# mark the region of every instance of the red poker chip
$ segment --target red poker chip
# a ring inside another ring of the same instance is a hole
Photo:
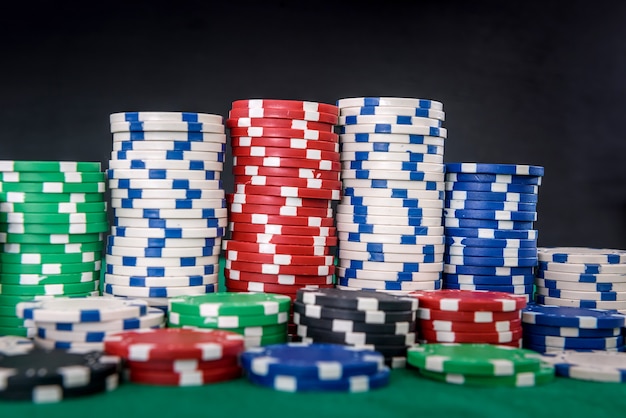
[[[277,177],[269,176],[249,176],[235,175],[234,180],[235,184],[239,184],[261,186],[291,187],[313,189],[337,190],[341,190],[342,186],[342,182],[338,180],[313,179],[307,178],[303,179],[299,178]]]
[[[330,265],[334,264],[334,256],[330,255],[326,256],[302,256],[282,254],[277,255],[271,254],[264,254],[244,252],[232,250],[226,250],[225,254],[225,258],[230,260],[257,263],[263,263],[283,265],[302,265],[307,266]]]
[[[136,371],[148,371],[171,372],[176,372],[200,370],[210,370],[234,367],[238,367],[238,361],[237,357],[227,357],[219,360],[207,361],[203,361],[195,359],[169,360],[156,360],[144,362],[132,361],[127,361],[127,367]]]
[[[253,185],[235,184],[235,193],[265,194],[275,196],[308,198],[330,200],[340,200],[341,196],[341,191],[338,189],[333,190],[325,189],[315,189],[298,187],[282,186],[259,186]]]
[[[262,195],[228,193],[226,196],[226,200],[228,204],[232,203],[251,204],[279,206],[310,207],[315,208],[332,208],[332,202],[318,199],[307,199],[287,197],[282,197]]]
[[[302,149],[284,148],[272,147],[257,146],[253,147],[233,147],[232,152],[232,156],[243,157],[276,157],[298,159],[323,160],[335,161],[339,162],[339,152],[332,152],[313,149]]]
[[[225,278],[236,281],[257,282],[272,284],[297,286],[316,285],[332,285],[334,282],[334,275],[320,276],[281,275],[260,274],[229,269],[224,269]]]
[[[305,276],[309,275],[316,276],[325,276],[334,274],[335,266],[331,265],[306,266],[296,265],[289,265],[289,266],[265,263],[234,261],[226,259],[225,264],[225,268],[256,273],[271,274],[291,274]]]
[[[107,336],[104,341],[104,349],[107,353],[119,356],[127,360],[136,361],[169,360],[183,359],[218,360],[226,357],[239,355],[244,350],[244,340],[242,336],[233,332],[209,329],[160,328],[162,329],[143,329],[139,331],[127,331]]]
[[[455,343],[477,343],[500,344],[512,343],[519,341],[522,336],[522,331],[521,329],[505,332],[458,332],[436,331],[422,328],[419,333],[421,338],[431,341]]]
[[[270,224],[274,225],[297,226],[334,227],[334,219],[331,217],[320,217],[281,215],[276,215],[253,213],[236,213],[230,212],[229,217],[230,221],[260,225]]]
[[[175,386],[197,386],[205,384],[226,381],[236,379],[242,376],[242,369],[238,366],[219,369],[179,372],[153,371],[130,369],[128,371],[128,378],[131,382],[145,384]]]
[[[293,138],[300,138],[304,139],[325,141],[337,143],[338,141],[338,134],[331,132],[326,132],[315,130],[305,130],[284,128],[254,127],[238,128],[231,128],[230,133],[231,137],[270,137]]]
[[[419,301],[419,306],[432,309],[437,309],[447,311],[486,311],[501,312],[518,311],[526,306],[526,299],[525,295],[515,295],[503,292],[446,289],[434,291],[417,291],[409,293],[409,296],[416,297]]]
[[[228,290],[233,290],[251,292],[259,292],[285,294],[295,294],[300,289],[306,288],[310,289],[331,288],[335,286],[333,284],[325,285],[284,285],[267,283],[236,280],[225,278],[225,284]]]
[[[436,331],[443,331],[467,333],[470,332],[501,332],[521,329],[522,325],[520,318],[509,321],[499,321],[488,323],[477,323],[434,320],[420,320],[418,324],[421,329]]]
[[[339,119],[336,114],[311,111],[296,110],[276,108],[271,108],[233,108],[229,113],[229,118],[242,118],[242,117],[257,118],[297,119],[300,120],[316,121],[330,124],[337,125]]]
[[[249,109],[262,108],[294,110],[329,113],[335,115],[339,115],[339,108],[333,105],[322,103],[305,101],[289,100],[265,99],[249,99],[247,100],[239,100],[232,102],[232,109],[246,108]]]
[[[456,323],[481,324],[486,324],[501,321],[513,321],[521,319],[521,311],[501,312],[479,311],[470,311],[466,312],[458,311],[446,311],[435,309],[431,309],[420,306],[417,313],[420,320],[432,320],[453,321]]]
[[[230,240],[224,240],[222,245],[224,250],[230,250],[264,254],[280,254],[303,255],[310,256],[331,255],[331,248],[327,246],[292,245],[259,244],[255,243]]]
[[[340,148],[338,143],[329,142],[296,138],[260,137],[233,137],[231,140],[231,147],[258,147],[256,146],[267,147],[308,150],[307,149],[338,153]]]
[[[304,236],[286,235],[264,234],[260,234],[237,232],[231,232],[231,240],[250,242],[261,244],[261,243],[308,246],[337,246],[337,237]]]
[[[263,167],[286,168],[305,168],[329,171],[340,172],[341,170],[341,163],[336,161],[322,160],[283,158],[277,156],[269,157],[239,157],[235,156],[233,159],[233,166],[256,166]]]
[[[333,214],[332,208],[327,208],[284,206],[262,205],[247,204],[231,203],[228,208],[230,213],[239,214],[262,214],[288,217],[289,216],[309,217],[326,218],[332,218]]]
[[[236,176],[265,176],[286,178],[307,179],[317,179],[339,181],[340,179],[340,172],[309,169],[287,168],[258,167],[256,166],[236,166],[232,168],[232,173]]]
[[[333,132],[334,126],[326,123],[292,119],[260,118],[249,118],[243,117],[241,118],[230,118],[226,120],[226,126],[229,128],[242,128],[253,127],[276,128],[303,130],[316,130],[324,132]]]
[[[268,224],[256,224],[236,222],[229,222],[229,231],[239,232],[271,234],[294,235],[306,235],[329,236],[336,236],[336,228],[332,227],[317,227],[295,226]]]

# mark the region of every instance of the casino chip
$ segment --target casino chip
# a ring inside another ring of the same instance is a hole
[[[344,197],[337,207],[337,222],[339,255],[338,282],[343,286],[358,289],[385,292],[440,288],[443,256],[443,227],[442,218],[444,179],[443,153],[446,130],[440,126],[444,118],[443,105],[433,100],[402,98],[350,98],[337,101],[340,111],[340,140]]]
[[[533,228],[533,223],[537,218],[536,206],[538,189],[543,175],[543,167],[522,165],[470,163],[448,163],[446,169],[444,223],[446,230],[446,245],[444,261],[443,287],[449,289],[484,290],[498,291],[526,295],[530,300],[534,289],[528,282],[521,286],[514,282],[520,280],[513,271],[498,270],[499,266],[515,269],[528,267],[528,277],[534,274],[532,267],[537,266],[536,232]]]
[[[226,138],[224,131],[223,118],[219,115],[179,112],[124,112],[110,115],[114,146],[107,175],[112,195],[111,203],[114,213],[114,222],[106,249],[104,283],[103,292],[114,296],[142,298],[146,300],[215,292],[217,288],[218,257],[227,225],[227,216],[225,196],[221,181]]]
[[[626,382],[626,353],[595,350],[584,352],[569,350],[545,354],[543,359],[554,366],[557,375],[574,379],[601,382],[605,382],[622,383]]]
[[[35,336],[36,330],[32,321],[18,318],[15,308],[18,302],[60,296],[86,296],[98,291],[103,247],[103,234],[108,228],[104,190],[105,176],[100,167],[100,163],[89,162],[19,161],[0,161],[0,231],[0,309],[0,335]]]

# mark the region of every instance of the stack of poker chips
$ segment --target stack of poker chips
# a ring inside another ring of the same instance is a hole
[[[15,307],[19,302],[56,296],[82,296],[98,294],[103,244],[103,234],[109,228],[104,197],[105,185],[100,163],[95,162],[21,161],[0,161],[0,335],[33,336],[34,330],[29,322],[17,317]]]
[[[537,231],[532,228],[537,216],[536,208],[538,190],[544,171],[543,167],[522,165],[468,163],[446,163],[446,193],[444,215],[446,231],[446,248],[443,281],[444,288],[453,289],[499,291],[527,295],[530,301],[533,291],[534,269],[537,264]]]
[[[406,291],[441,288],[444,231],[442,223],[444,176],[443,151],[447,130],[441,127],[445,115],[442,103],[430,100],[403,98],[366,98],[339,99],[343,197],[337,208],[337,226],[339,242],[337,280],[340,287],[384,291]]]
[[[457,344],[444,343],[440,344],[426,344],[408,349],[408,361],[410,365],[418,368],[421,375],[427,378],[452,384],[487,387],[532,387],[548,383],[554,380],[555,370],[553,366],[544,362],[539,354],[529,350],[489,344]]]
[[[104,342],[106,352],[120,357],[126,361],[125,375],[131,382],[152,385],[177,386],[197,386],[239,378],[243,374],[238,360],[244,349],[243,337],[235,333],[220,330],[206,329],[181,329],[167,328],[136,331],[128,331],[107,337]]]
[[[35,330],[35,342],[38,347],[45,349],[55,349],[103,351],[103,340],[109,335],[128,330],[159,328],[164,326],[164,312],[157,308],[149,308],[144,300],[130,299],[125,300],[100,297],[89,297],[87,298],[59,298],[30,302],[23,302],[17,305],[17,315],[21,318],[31,321]]]
[[[386,386],[390,377],[390,369],[384,365],[384,358],[380,353],[367,349],[358,349],[335,344],[305,343],[291,343],[246,350],[241,356],[241,364],[249,381],[255,384],[286,392],[324,391],[363,392]]]
[[[614,310],[605,310],[599,309],[530,304],[522,310],[523,334],[523,347],[543,353],[567,350],[589,350],[624,351],[624,338],[621,333],[624,326],[626,317]]]
[[[168,297],[215,292],[217,288],[221,242],[227,223],[225,196],[221,180],[225,142],[223,119],[220,115],[171,112],[114,113],[110,117],[114,148],[109,165],[108,176],[114,214],[114,226],[108,239],[104,293],[119,296],[144,298],[153,306],[166,307]]]
[[[542,304],[585,308],[614,309],[626,314],[626,250],[609,249],[558,247],[556,248],[538,248],[539,265],[536,271],[536,302]]]
[[[416,343],[415,328],[416,311],[418,304],[416,299],[391,295],[379,292],[353,290],[329,289],[310,290],[304,289],[298,292],[294,304],[294,320],[298,328],[297,332],[303,342],[332,343],[376,350],[384,356],[386,364],[394,368],[404,367],[406,362],[406,349]]]
[[[283,295],[264,293],[232,292],[217,293],[195,296],[189,296],[170,299],[168,313],[168,327],[193,327],[218,329],[237,333],[243,335],[246,348],[283,343],[287,341],[287,323],[292,298]]]
[[[56,403],[68,398],[75,398],[102,393],[114,390],[118,386],[121,368],[121,359],[117,357],[104,355],[99,352],[93,352],[57,350],[47,350],[35,348],[31,340],[21,337],[0,337],[0,368],[3,372],[3,381],[0,387],[0,399],[9,401],[30,401],[34,403]]]
[[[500,292],[461,290],[442,290],[413,292],[408,295],[419,300],[418,319],[416,330],[421,343],[476,343],[495,344],[520,347],[523,332],[520,317],[521,309],[526,306],[526,296]]]

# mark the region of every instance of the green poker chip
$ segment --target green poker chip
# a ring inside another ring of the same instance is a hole
[[[70,244],[0,244],[0,252],[10,254],[26,254],[30,253],[37,254],[74,254],[86,252],[101,252],[104,248],[104,241],[96,241],[98,242]]]
[[[33,274],[48,275],[74,273],[97,271],[101,270],[101,261],[81,263],[51,264],[25,265],[13,264],[0,264],[0,274]]]
[[[5,212],[9,213],[16,212],[20,213],[57,214],[91,213],[105,212],[107,209],[107,202],[101,202],[77,203],[67,202],[45,203],[18,203],[2,202],[0,205],[0,212]]]
[[[14,309],[17,304],[23,302],[29,302],[33,301],[53,298],[58,297],[76,297],[83,298],[81,297],[99,296],[99,291],[92,291],[83,293],[69,294],[55,296],[49,295],[28,295],[24,296],[18,295],[6,295],[0,294],[0,306],[8,306]]]
[[[280,312],[288,312],[290,308],[291,300],[288,296],[268,293],[255,293],[223,292],[221,293],[210,293],[203,295],[178,297],[174,298],[169,301],[169,309],[174,312],[185,315],[196,316],[223,316],[232,315],[243,316],[276,314]]]
[[[407,362],[420,369],[441,373],[488,376],[511,376],[521,372],[534,372],[539,371],[541,364],[541,355],[534,351],[505,346],[486,344],[464,344],[443,343],[439,344],[427,344],[412,347],[407,350]]]
[[[77,234],[13,234],[0,232],[0,243],[40,244],[60,244],[85,243],[102,242],[105,234],[99,233]]]
[[[229,331],[237,333],[247,337],[266,336],[276,334],[287,334],[287,323],[282,324],[270,325],[250,327],[228,328],[223,328],[222,331]]]
[[[266,335],[258,337],[252,336],[247,336],[249,337],[244,336],[244,341],[247,348],[250,347],[262,346],[274,344],[287,343],[287,333],[274,334]]]
[[[106,222],[81,223],[61,224],[32,223],[25,224],[17,223],[0,223],[0,232],[16,235],[19,234],[68,234],[72,235],[77,234],[85,234],[107,232],[109,228],[109,224]]]
[[[102,256],[102,252],[83,252],[85,253],[65,254],[33,254],[35,253],[18,254],[0,253],[0,263],[5,264],[20,264],[24,265],[37,264],[48,264],[71,263],[78,263],[91,262],[101,260]]]
[[[540,367],[538,371],[521,372],[508,376],[485,376],[445,373],[441,373],[420,369],[420,374],[430,379],[446,382],[451,384],[486,387],[532,387],[546,384],[554,380],[555,376],[555,370],[553,366],[543,363]]]
[[[16,316],[0,316],[0,327],[33,327],[34,324],[32,320],[23,319]]]
[[[103,211],[104,212],[88,213],[63,213],[59,214],[43,213],[28,213],[16,212],[8,213],[0,212],[0,222],[12,224],[66,224],[103,223],[108,222],[107,213]]]
[[[88,282],[100,279],[101,273],[100,271],[90,271],[86,272],[46,275],[32,274],[0,274],[0,283],[10,285],[37,285],[60,284],[66,284]]]
[[[60,193],[105,193],[105,182],[87,183],[64,183],[60,182],[22,183],[4,183],[0,182],[0,191],[9,193],[12,192],[37,193],[49,193],[53,194]]]
[[[32,327],[8,326],[0,326],[0,336],[5,336],[9,335],[25,337],[31,338],[36,336],[36,328]]]
[[[13,318],[13,317],[17,318],[17,315],[16,306],[10,305],[11,306],[0,305],[0,316],[3,317],[9,317]]]
[[[0,192],[0,201],[4,203],[57,203],[89,203],[104,202],[104,193],[54,193],[56,194],[46,193]]]
[[[36,285],[16,285],[0,284],[0,294],[5,295],[27,296],[34,295],[47,295],[62,296],[66,294],[90,292],[93,291],[98,290],[99,285],[99,281],[88,282],[68,284]]]
[[[206,328],[235,328],[257,326],[283,324],[288,322],[288,312],[282,312],[277,314],[265,315],[231,316],[198,316],[184,315],[173,312],[168,312],[168,323],[174,326],[190,326]]]
[[[21,182],[54,182],[77,183],[85,183],[104,182],[106,179],[105,173],[101,172],[61,172],[57,173],[51,172],[0,172],[0,182],[12,182],[16,183]]]
[[[15,160],[0,160],[0,172],[85,172],[99,172],[102,170],[100,162],[61,161],[37,161]]]

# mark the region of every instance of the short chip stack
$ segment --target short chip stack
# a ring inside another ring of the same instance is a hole
[[[166,307],[168,297],[215,292],[217,287],[221,241],[227,225],[227,215],[224,192],[220,178],[223,167],[225,136],[222,116],[201,113],[159,112],[128,112],[111,114],[110,119],[114,147],[109,165],[108,176],[114,212],[114,226],[108,239],[104,293],[119,296],[143,298],[153,306]]]
[[[150,330],[128,331],[107,337],[104,343],[106,352],[123,358],[126,362],[126,375],[131,382],[152,385],[177,386],[197,386],[239,378],[243,373],[238,361],[244,347],[243,337],[235,333],[220,330],[204,329],[158,329]]]
[[[420,374],[427,378],[458,385],[489,387],[528,387],[537,386],[548,383],[554,380],[555,370],[553,366],[542,361],[541,356],[530,350],[485,344],[427,344],[410,348],[408,352],[408,360],[409,364],[419,369]]]
[[[539,264],[536,273],[536,302],[542,304],[585,308],[612,309],[626,313],[626,250],[573,247],[557,247],[555,248],[540,248],[538,252]]]
[[[193,327],[219,329],[226,331],[234,332],[243,336],[246,348],[282,343],[287,342],[287,324],[291,303],[291,298],[284,295],[264,293],[232,292],[223,292],[203,295],[182,297],[170,299],[168,313],[168,323],[170,327]]]
[[[568,377],[574,379],[599,382],[622,383],[626,383],[626,353],[599,351],[581,352],[570,350],[563,351],[544,355],[543,360],[553,365],[558,376]]]
[[[338,283],[341,287],[395,292],[440,288],[443,263],[443,231],[442,218],[444,175],[443,152],[447,130],[441,126],[445,116],[442,103],[431,100],[404,98],[383,98],[365,97],[341,99],[337,102],[340,109],[340,137],[342,168],[343,198],[337,208],[337,226],[339,242]]]
[[[388,385],[391,370],[384,365],[384,357],[379,353],[368,349],[349,347],[336,344],[304,343],[291,343],[246,350],[241,356],[241,363],[249,381],[257,385],[269,387],[279,391],[292,392],[319,391],[364,392]]]
[[[0,337],[0,368],[3,373],[2,384],[0,388],[0,400],[29,401],[36,403],[53,403],[62,401],[63,399],[81,397],[111,391],[118,387],[121,368],[121,359],[117,357],[104,355],[98,352],[71,351],[61,350],[46,350],[33,347],[32,341],[28,339],[19,337]]]
[[[30,302],[23,302],[17,305],[17,313],[18,317],[31,321],[35,330],[35,342],[38,347],[45,349],[65,349],[99,351],[103,350],[103,341],[106,336],[122,331],[149,328],[161,328],[164,324],[164,312],[157,308],[149,308],[144,300],[130,299],[125,300],[101,297],[88,297],[86,298],[59,298]]]
[[[532,227],[537,218],[536,206],[538,198],[538,191],[544,171],[544,167],[524,165],[470,163],[446,163],[446,193],[444,215],[446,231],[446,249],[444,271],[444,288],[452,289],[497,291],[526,295],[530,301],[533,291],[534,269],[537,264],[537,231]]]
[[[607,310],[530,304],[522,310],[523,334],[523,346],[541,353],[554,352],[565,350],[591,350],[624,351],[624,338],[621,333],[625,323],[625,316],[613,310]]]
[[[525,296],[500,292],[461,290],[442,290],[438,291],[416,291],[408,295],[419,300],[418,319],[416,331],[422,343],[435,343],[439,342],[454,343],[481,343],[506,345],[514,347],[519,347],[521,343],[522,329],[520,318],[520,310],[526,306]]]
[[[415,321],[418,304],[416,299],[412,298],[395,296],[379,292],[352,290],[328,289],[310,290],[304,289],[299,291],[293,304],[294,320],[298,327],[297,334],[301,337],[303,342],[328,343],[341,344],[378,351],[384,356],[386,364],[394,368],[404,367],[406,362],[406,348],[415,344]]]
[[[104,201],[105,177],[99,162],[20,161],[0,161],[0,335],[34,336],[34,330],[31,324],[16,316],[15,307],[19,302],[56,296],[81,296],[98,294],[103,244],[103,233],[108,230],[107,207]]]

